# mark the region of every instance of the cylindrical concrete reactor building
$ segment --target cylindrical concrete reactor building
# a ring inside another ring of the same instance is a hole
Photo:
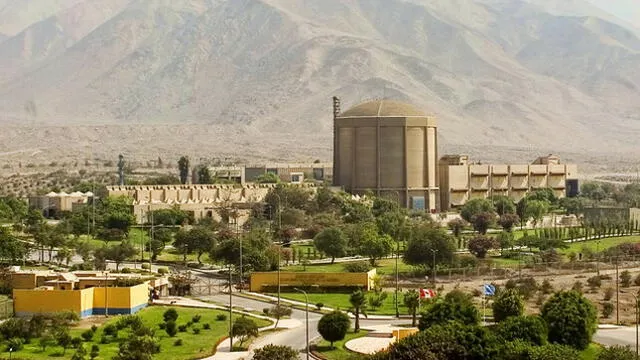
[[[416,210],[437,211],[439,204],[438,172],[437,161],[437,129],[435,117],[427,115],[413,106],[402,102],[387,100],[370,101],[356,106],[344,112],[340,112],[340,100],[334,97],[334,164],[333,181],[335,186],[341,186],[350,193],[361,194],[370,191],[379,196],[397,200],[402,205]]]

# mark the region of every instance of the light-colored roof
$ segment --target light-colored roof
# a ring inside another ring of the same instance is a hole
[[[357,105],[339,115],[338,118],[369,117],[428,117],[425,113],[413,105],[398,101],[390,100],[374,100]]]

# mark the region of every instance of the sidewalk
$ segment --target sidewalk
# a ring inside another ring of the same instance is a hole
[[[192,299],[177,297],[168,297],[160,300],[153,301],[155,305],[163,305],[183,307],[202,308],[222,310],[228,311],[228,307],[208,303]],[[216,353],[212,356],[200,360],[235,360],[248,359],[252,352],[252,346],[249,346],[249,351],[241,352],[230,352],[230,342],[227,337],[217,346]],[[273,324],[259,329],[260,332],[275,329],[276,319],[271,318],[266,316],[253,314],[245,311],[231,310],[235,313],[241,314],[261,319],[272,321]],[[278,329],[293,329],[302,326],[302,322],[296,319],[281,319],[278,323]],[[239,339],[234,338],[234,343],[239,343]]]

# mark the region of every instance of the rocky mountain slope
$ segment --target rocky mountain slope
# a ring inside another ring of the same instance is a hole
[[[331,96],[339,95],[346,107],[371,98],[385,97],[410,101],[437,115],[444,145],[468,146],[487,145],[531,147],[563,151],[615,152],[633,150],[640,128],[638,95],[640,83],[640,40],[634,28],[582,0],[104,0],[34,0],[26,1],[0,0],[0,121],[12,130],[0,134],[0,153],[25,148],[46,147],[48,155],[63,147],[87,150],[88,133],[100,128],[96,141],[105,152],[124,147],[136,153],[185,148],[195,152],[205,147],[211,152],[234,146],[246,150],[259,145],[267,151],[295,138],[292,133],[309,140],[293,145],[289,155],[306,146],[325,150],[330,148]],[[181,124],[180,138],[168,131],[161,144],[145,144],[159,139],[146,136],[171,129],[171,124]],[[217,138],[210,144],[202,134],[203,127],[211,127]],[[66,137],[75,141],[59,141],[51,135]]]

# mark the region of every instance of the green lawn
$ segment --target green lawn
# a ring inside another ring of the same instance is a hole
[[[349,302],[350,293],[309,293],[308,295],[311,309],[315,308],[315,305],[320,302],[324,304],[324,306],[345,311],[349,309],[351,305]],[[368,314],[385,315],[395,315],[395,309],[394,292],[387,292],[387,297],[380,308],[374,309],[368,307],[367,312]],[[281,293],[281,298],[303,302],[305,301],[304,295],[299,293]],[[403,294],[399,293],[399,310],[400,314],[408,314],[408,310],[403,304]],[[269,294],[272,296],[278,296],[275,294]],[[368,292],[367,296],[372,293],[374,292]]]
[[[198,359],[214,354],[214,347],[218,340],[227,335],[229,321],[217,321],[216,316],[221,313],[228,314],[224,311],[203,309],[176,308],[179,314],[177,324],[182,325],[191,320],[193,316],[198,314],[202,317],[199,323],[192,325],[187,332],[180,332],[173,338],[169,337],[165,331],[159,329],[158,324],[162,322],[162,315],[168,307],[153,306],[143,310],[138,314],[146,325],[155,330],[155,334],[161,346],[161,352],[153,356],[154,359],[163,360],[185,360]],[[19,351],[15,353],[13,357],[27,359],[41,359],[49,357],[57,357],[63,359],[70,359],[73,355],[74,349],[67,349],[65,356],[62,356],[62,348],[58,346],[50,346],[43,353],[36,338]],[[100,355],[97,359],[110,359],[117,353],[118,343],[129,335],[129,330],[122,330],[118,336],[118,340],[107,344],[100,344],[104,325],[98,329],[91,342],[85,343],[85,347],[88,351],[94,343],[100,346]],[[72,328],[70,332],[73,338],[79,335],[87,329]],[[265,320],[254,319],[260,328],[266,326],[270,323]],[[192,330],[195,327],[202,329],[199,335],[195,335]],[[183,346],[174,346],[174,342],[181,338]],[[105,324],[115,323],[119,317],[115,316]],[[206,323],[210,324],[211,330],[206,330],[201,327]]]
[[[345,272],[344,267],[346,263],[337,263],[333,264],[311,264],[306,266],[306,272],[319,272],[323,273],[338,272]],[[378,274],[385,275],[390,275],[395,274],[395,259],[384,259],[378,261],[376,269]],[[401,257],[398,261],[399,273],[407,273],[413,270],[413,267],[404,263]],[[302,266],[297,264],[288,266],[282,268],[282,271],[290,271],[303,272],[304,270],[303,264]],[[368,259],[363,259],[360,261],[368,261]]]
[[[315,345],[315,351],[323,355],[325,359],[332,360],[352,360],[358,358],[358,354],[352,352],[346,349],[345,344],[349,341],[358,338],[366,336],[368,332],[362,330],[358,333],[354,333],[351,329],[342,341],[335,342],[333,349],[328,341],[322,340]],[[366,357],[362,356],[363,360]]]
[[[640,236],[624,236],[622,237],[617,237],[605,238],[598,240],[592,240],[580,242],[573,243],[569,245],[568,249],[563,249],[560,251],[567,254],[573,252],[578,253],[584,248],[588,248],[595,252],[597,251],[602,251],[620,244],[627,243],[636,243],[640,242]]]

